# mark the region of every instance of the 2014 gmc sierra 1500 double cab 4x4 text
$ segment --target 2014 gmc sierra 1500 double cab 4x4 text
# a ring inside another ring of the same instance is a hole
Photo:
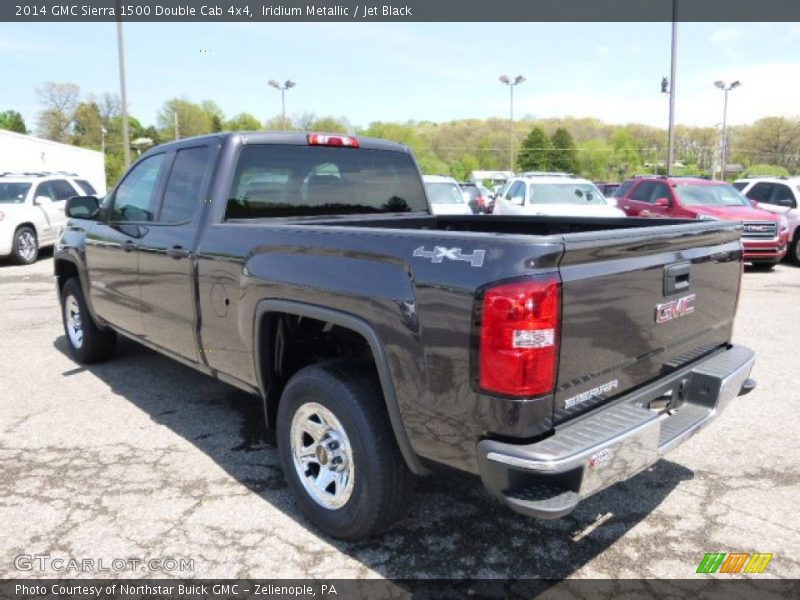
[[[183,140],[154,148],[142,156],[105,198],[79,197],[68,200],[69,221],[55,249],[55,271],[68,344],[78,362],[109,359],[119,333],[262,398],[267,422],[277,428],[278,449],[284,472],[303,512],[321,529],[350,540],[385,530],[402,515],[412,474],[429,475],[446,466],[479,476],[491,494],[519,513],[548,519],[567,514],[583,498],[646,468],[712,419],[731,399],[752,389],[753,351],[730,343],[742,271],[741,224],[727,221],[431,215],[417,164],[406,146],[380,140],[314,133],[228,133]]]

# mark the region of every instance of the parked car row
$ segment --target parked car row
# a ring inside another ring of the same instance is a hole
[[[36,261],[40,248],[53,245],[61,227],[66,222],[65,209],[66,200],[74,196],[93,195],[97,193],[93,186],[86,180],[71,173],[54,173],[48,172],[16,173],[1,172],[0,177],[0,258],[10,257],[14,262],[21,264],[29,264]]]
[[[735,186],[725,182],[699,178],[657,176],[633,177],[622,183],[613,194],[617,204],[629,217],[681,218],[686,219],[712,219],[743,221],[742,239],[744,248],[744,259],[758,269],[771,270],[786,254],[790,232],[787,220],[783,215],[764,209],[747,198]]]

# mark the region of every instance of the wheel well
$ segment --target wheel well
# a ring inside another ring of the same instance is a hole
[[[60,294],[66,281],[72,277],[78,277],[78,270],[74,263],[66,260],[56,260],[54,268],[57,281],[58,289]]]
[[[19,230],[20,228],[24,227],[28,227],[34,231],[38,238],[38,232],[35,226],[32,222],[24,222],[19,224],[18,224],[16,228],[15,227],[15,232]]]
[[[309,365],[332,359],[350,359],[363,361],[375,368],[375,361],[367,340],[358,332],[326,321],[304,316],[286,313],[272,312],[264,315],[259,324],[258,340],[260,380],[266,393],[265,404],[267,422],[270,427],[274,426],[279,400],[284,387],[294,373]]]

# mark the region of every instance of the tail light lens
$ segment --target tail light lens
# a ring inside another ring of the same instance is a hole
[[[554,390],[558,358],[561,283],[557,276],[549,275],[543,277],[494,286],[485,291],[481,304],[479,362],[479,386],[483,391],[510,396],[531,396],[550,393]]]
[[[331,146],[340,147],[359,148],[359,144],[358,139],[352,136],[340,135],[331,135],[315,133],[310,133],[307,137],[309,145]]]

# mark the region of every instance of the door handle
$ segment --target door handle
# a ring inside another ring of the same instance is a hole
[[[130,240],[126,240],[121,243],[121,245],[122,249],[126,252],[130,252],[136,249],[136,246],[134,242]]]
[[[171,248],[167,249],[166,254],[175,259],[179,259],[184,258],[189,256],[189,251],[180,246],[174,246]]]

